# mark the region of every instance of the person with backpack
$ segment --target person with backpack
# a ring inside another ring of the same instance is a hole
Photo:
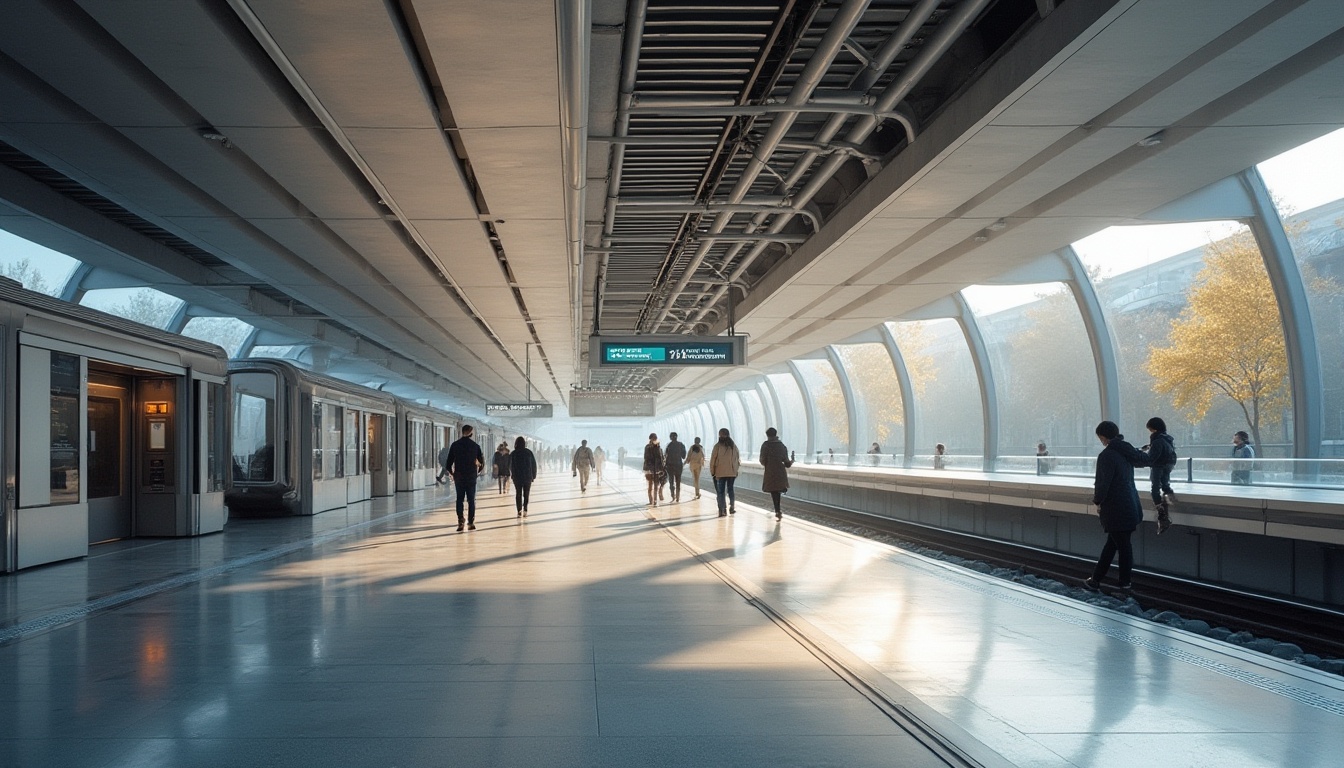
[[[534,453],[526,447],[526,440],[520,435],[515,441],[514,449],[511,455],[511,472],[515,490],[515,500],[517,516],[521,518],[527,515],[530,498],[530,488],[537,475],[537,463]]]
[[[1145,425],[1150,433],[1150,443],[1142,448],[1147,452],[1150,464],[1151,495],[1158,514],[1157,529],[1158,534],[1164,533],[1172,525],[1169,517],[1170,505],[1177,500],[1170,484],[1170,476],[1177,462],[1177,454],[1174,448],[1174,439],[1167,432],[1167,428],[1163,419],[1159,417],[1151,417]]]
[[[649,441],[644,448],[642,467],[647,484],[649,506],[657,506],[657,501],[663,497],[662,486],[666,476],[666,468],[664,454],[657,437],[656,433],[650,433]]]

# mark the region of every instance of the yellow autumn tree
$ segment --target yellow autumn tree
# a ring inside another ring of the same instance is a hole
[[[879,342],[839,346],[838,351],[854,386],[866,405],[869,436],[859,438],[864,442],[888,443],[896,429],[904,425],[904,413],[900,383],[885,347]],[[933,357],[926,353],[927,344],[922,325],[917,323],[905,323],[895,326],[894,334],[911,378],[913,390],[917,396],[923,395],[925,384],[935,373]],[[832,437],[838,440],[847,439],[847,415],[844,398],[837,381],[828,381],[816,399],[818,408],[832,428]],[[845,433],[839,432],[838,425],[844,425]]]
[[[1172,322],[1167,346],[1151,348],[1144,366],[1158,392],[1171,396],[1173,405],[1194,421],[1201,420],[1218,398],[1228,398],[1240,408],[1255,444],[1261,444],[1261,427],[1279,422],[1289,405],[1288,370],[1284,337],[1277,302],[1261,255],[1251,233],[1244,229],[1232,236],[1212,243],[1205,249],[1205,264],[1194,280],[1185,310]]]

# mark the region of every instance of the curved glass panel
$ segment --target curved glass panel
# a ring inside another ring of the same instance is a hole
[[[794,377],[789,374],[771,374],[767,376],[779,401],[783,422],[775,426],[779,429],[781,440],[801,455],[805,454],[808,443],[805,401]],[[805,457],[810,461],[812,457]]]
[[[717,440],[717,430],[726,427],[732,430],[730,418],[725,404],[720,400],[712,400],[707,403],[709,411],[709,425],[704,439],[705,444],[711,444]]]
[[[59,296],[71,273],[80,265],[80,261],[27,240],[4,230],[0,230],[0,276],[11,278],[22,284],[24,288],[51,296]]]
[[[742,451],[741,444],[750,431],[745,412],[737,393],[731,391],[724,393],[724,401],[728,411],[730,433],[735,443],[739,443]]]
[[[695,415],[699,422],[699,429],[695,436],[700,438],[700,444],[707,445],[714,442],[713,438],[715,433],[714,424],[714,412],[711,412],[709,404],[701,404],[695,407]]]
[[[1062,282],[1012,286],[971,286],[961,292],[975,315],[991,359],[999,408],[999,452],[1004,464],[1019,456],[1021,465],[1034,471],[1038,443],[1045,443],[1051,455],[1078,456],[1094,454],[1094,428],[1099,418],[1100,398],[1091,346],[1073,293]]]
[[[744,404],[751,425],[749,433],[744,434],[742,442],[750,456],[756,456],[760,445],[765,439],[765,429],[771,425],[767,423],[766,413],[758,392],[754,389],[742,390],[738,393]]]
[[[1234,220],[1109,228],[1074,244],[1095,285],[1116,344],[1119,369],[1121,428],[1138,446],[1146,442],[1145,422],[1152,416],[1163,417],[1182,457],[1224,457],[1230,455],[1232,433],[1243,429],[1251,434],[1259,456],[1278,457],[1291,454],[1290,393],[1284,340],[1278,308],[1260,251],[1248,227]]]
[[[236,357],[241,346],[253,330],[253,326],[237,318],[223,317],[194,317],[187,322],[182,331],[182,335],[215,344],[223,348],[231,359]]]
[[[300,345],[259,345],[251,347],[248,358],[277,358],[281,359],[294,358],[305,348]],[[377,384],[366,384],[366,386],[370,386],[375,389]]]
[[[981,469],[983,448],[983,414],[979,382],[965,337],[958,323],[950,318],[934,320],[887,323],[897,342],[911,380],[918,416],[913,466],[917,468],[932,468],[935,444],[944,444],[947,457],[942,466],[953,469]]]
[[[873,466],[899,464],[897,457],[904,452],[904,409],[900,383],[895,368],[885,346],[880,343],[862,343],[834,346],[850,379],[858,410],[858,422],[864,431],[860,436],[860,445],[863,452],[862,462]]]
[[[1305,285],[1309,310],[1313,323],[1323,387],[1322,457],[1344,457],[1344,130],[1339,130],[1259,164],[1258,169],[1270,191],[1281,218]]]
[[[118,316],[128,320],[161,329],[165,328],[170,321],[185,303],[180,299],[148,287],[135,288],[97,289],[85,292],[79,303],[84,306]]]
[[[820,460],[829,463],[848,463],[849,437],[848,417],[845,400],[836,372],[828,359],[794,360],[813,400],[815,407],[815,454],[821,456]]]

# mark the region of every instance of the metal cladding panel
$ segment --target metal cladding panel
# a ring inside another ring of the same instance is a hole
[[[500,5],[472,0],[451,0],[416,7],[416,12],[456,122],[460,128],[492,128],[502,126],[559,125],[559,88],[556,7],[552,0],[509,0],[505,19]]]
[[[428,99],[388,5],[357,0],[325,0],[298,4],[292,0],[248,0],[247,4],[335,119],[343,126],[374,126],[433,129],[437,127]]]
[[[361,190],[362,180],[353,179],[329,150],[329,144],[323,141],[321,129],[310,127],[264,127],[217,125],[217,129],[229,138],[235,149],[263,169],[303,206],[330,225],[341,220],[375,220],[387,212]]]
[[[499,128],[463,130],[461,135],[491,214],[502,219],[535,219],[564,220],[564,188],[561,132],[558,127]]]
[[[477,215],[474,203],[467,190],[460,170],[442,131],[435,128],[400,128],[352,127],[345,131],[359,154],[369,165],[407,217],[414,219],[450,218],[475,219]]]
[[[277,83],[271,62],[263,58],[252,40],[239,40],[234,34],[242,30],[213,16],[207,4],[192,2],[164,2],[160,0],[127,0],[115,3],[80,0],[79,4],[105,28],[145,66],[212,124],[263,126],[293,126],[301,123],[290,107],[289,93],[273,88]]]
[[[468,290],[477,287],[503,287],[506,282],[495,254],[489,243],[481,222],[473,218],[464,220],[418,219],[413,222],[418,232],[423,236],[440,259],[456,284]]]

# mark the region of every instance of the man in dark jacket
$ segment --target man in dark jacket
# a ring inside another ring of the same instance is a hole
[[[682,474],[687,454],[685,445],[677,439],[677,433],[673,432],[669,434],[670,440],[664,451],[664,458],[668,481],[670,495],[673,502],[679,502],[682,482]]]
[[[1175,496],[1170,484],[1170,477],[1177,461],[1177,457],[1172,436],[1168,434],[1164,420],[1158,417],[1148,419],[1146,426],[1150,433],[1150,443],[1143,448],[1147,451],[1150,464],[1151,494],[1158,516],[1157,533],[1161,534],[1170,528],[1171,522],[1169,517],[1170,503],[1175,501]]]
[[[472,438],[473,427],[465,424],[462,428],[462,437],[451,445],[446,462],[448,473],[454,481],[456,493],[456,508],[458,521],[457,532],[464,530],[464,501],[468,507],[468,514],[465,523],[471,530],[475,530],[474,520],[476,511],[476,492],[478,476],[484,465],[484,458],[482,450]]]
[[[1131,590],[1131,574],[1133,563],[1131,536],[1142,520],[1142,510],[1134,480],[1134,467],[1149,465],[1148,456],[1124,440],[1116,423],[1103,420],[1095,429],[1098,439],[1105,447],[1097,459],[1093,502],[1098,508],[1100,520],[1107,539],[1092,576],[1084,582],[1089,590],[1098,590],[1117,552],[1119,556],[1119,589]]]

